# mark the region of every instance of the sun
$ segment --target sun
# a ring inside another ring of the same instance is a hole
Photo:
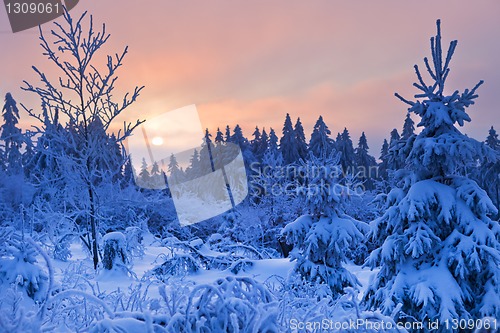
[[[164,142],[163,138],[161,137],[154,137],[151,142],[153,145],[158,146],[162,145]]]

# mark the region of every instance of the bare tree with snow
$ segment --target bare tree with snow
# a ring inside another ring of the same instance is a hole
[[[118,173],[122,170],[106,170],[98,167],[102,161],[113,157],[102,151],[101,131],[107,132],[115,119],[137,99],[143,87],[136,87],[133,92],[116,101],[113,95],[118,72],[128,51],[127,47],[120,53],[108,57],[103,67],[97,63],[99,52],[104,44],[108,42],[110,36],[104,24],[100,30],[95,30],[92,17],[85,13],[76,20],[65,10],[64,17],[64,24],[55,23],[56,27],[47,37],[40,28],[40,38],[43,55],[47,57],[59,72],[60,78],[53,80],[37,67],[33,66],[41,82],[41,86],[35,86],[25,81],[24,90],[38,95],[47,110],[43,115],[27,108],[28,113],[43,124],[49,122],[56,123],[58,118],[62,121],[66,121],[73,134],[71,138],[54,138],[60,141],[64,141],[65,149],[61,151],[55,151],[51,154],[67,166],[65,176],[71,177],[73,181],[82,182],[81,187],[86,194],[82,200],[86,202],[84,210],[90,231],[87,237],[95,268],[99,261],[97,236],[98,232],[100,198],[97,194],[96,181],[114,176],[110,173]],[[138,121],[134,124],[124,123],[123,127],[109,144],[119,144],[142,122]],[[108,166],[115,163],[107,161]],[[89,25],[84,29],[84,23]]]

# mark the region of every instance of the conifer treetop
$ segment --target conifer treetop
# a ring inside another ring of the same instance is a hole
[[[479,81],[471,90],[466,89],[461,93],[457,90],[450,95],[445,95],[444,91],[446,80],[449,76],[450,70],[449,66],[457,45],[459,41],[455,40],[451,41],[444,59],[441,41],[441,35],[440,20],[436,20],[437,32],[436,36],[430,39],[431,45],[432,64],[426,56],[424,62],[427,71],[433,82],[432,84],[427,84],[424,79],[418,65],[413,66],[418,80],[412,85],[421,91],[413,97],[418,101],[411,101],[404,98],[396,92],[395,96],[410,106],[408,110],[420,116],[421,120],[418,126],[424,126],[427,131],[433,132],[437,129],[443,126],[450,127],[457,123],[462,126],[471,120],[465,109],[474,104],[474,100],[478,97],[476,91],[483,81]]]
[[[437,20],[437,35],[431,38],[431,60],[424,58],[425,67],[433,83],[427,85],[418,66],[414,66],[417,78],[417,82],[413,84],[420,92],[414,96],[417,101],[410,101],[395,93],[399,99],[410,106],[408,111],[413,112],[421,118],[418,126],[423,128],[412,144],[408,155],[405,162],[415,173],[419,179],[438,177],[448,177],[454,175],[467,175],[467,165],[478,159],[494,159],[492,152],[485,145],[462,134],[455,125],[463,126],[465,122],[472,121],[465,109],[474,104],[478,96],[475,91],[484,81],[479,81],[471,90],[466,89],[461,93],[457,90],[448,95],[444,93],[445,84],[450,72],[449,66],[457,45],[457,40],[451,42],[444,57],[441,42],[441,36],[440,21]]]
[[[497,133],[493,126],[492,125],[489,131],[489,134],[485,142],[489,147],[495,150],[500,150],[500,141]]]

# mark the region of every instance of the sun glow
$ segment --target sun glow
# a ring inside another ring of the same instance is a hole
[[[161,146],[164,142],[163,138],[161,137],[154,137],[151,142],[153,145],[157,146]]]

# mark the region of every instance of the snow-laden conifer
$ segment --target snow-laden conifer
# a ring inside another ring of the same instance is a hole
[[[476,91],[482,82],[460,94],[457,90],[451,94],[445,94],[445,82],[450,71],[449,64],[458,42],[452,41],[445,57],[442,53],[440,23],[437,21],[437,35],[431,39],[432,60],[424,59],[425,67],[432,80],[430,84],[425,82],[419,67],[414,66],[418,81],[414,84],[421,92],[415,95],[416,101],[411,101],[395,95],[410,106],[409,110],[421,118],[418,126],[423,128],[416,138],[405,162],[409,172],[401,181],[401,186],[393,189],[387,196],[387,209],[384,215],[372,223],[374,237],[379,239],[383,244],[372,253],[367,262],[373,268],[380,266],[380,270],[369,286],[365,299],[371,308],[379,308],[386,314],[391,313],[401,303],[402,318],[420,321],[434,320],[473,319],[489,315],[498,318],[500,314],[500,224],[489,217],[498,211],[484,190],[466,174],[468,164],[478,159],[490,159],[495,156],[485,145],[462,134],[455,125],[462,125],[471,120],[466,110],[477,98]]]

